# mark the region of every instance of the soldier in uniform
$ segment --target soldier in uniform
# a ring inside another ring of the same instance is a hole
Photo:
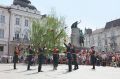
[[[53,70],[57,70],[57,68],[59,61],[59,50],[56,48],[54,48],[53,53]]]
[[[32,46],[28,46],[28,54],[29,52],[28,57],[28,63],[27,70],[30,70],[30,67],[32,63],[32,57],[34,52],[31,47]]]
[[[44,48],[39,48],[38,61],[38,65],[39,63],[38,68],[38,72],[44,72],[41,70],[44,58],[43,51],[44,53]]]
[[[91,56],[91,63],[93,67],[92,69],[95,69],[96,60],[94,47],[91,47],[91,52],[90,50]]]
[[[18,56],[20,53],[19,47],[17,46],[16,45],[13,58],[14,68],[15,70],[16,68],[16,64],[18,61]]]
[[[78,69],[77,57],[74,46],[72,46],[71,49],[73,59],[74,69],[74,70]]]
[[[72,70],[72,57],[71,50],[71,46],[70,42],[67,46],[64,42],[65,47],[66,45],[67,53],[68,64],[68,68],[69,70],[67,71],[71,72]]]

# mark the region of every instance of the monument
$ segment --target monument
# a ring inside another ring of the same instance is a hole
[[[82,21],[77,22],[79,21],[77,21],[75,22],[71,25],[71,44],[75,46],[77,48],[83,48],[84,46],[84,36],[82,30],[79,30],[81,29],[76,26]]]

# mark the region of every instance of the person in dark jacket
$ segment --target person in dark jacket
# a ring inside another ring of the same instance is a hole
[[[53,53],[53,70],[57,70],[58,65],[59,61],[59,50],[56,48],[54,48]]]
[[[29,52],[28,57],[28,63],[27,70],[30,70],[30,67],[32,63],[32,57],[34,52],[31,47],[32,46],[28,46],[28,54]]]
[[[65,47],[66,45],[67,53],[68,65],[68,71],[71,72],[72,70],[72,57],[71,50],[71,46],[70,42],[67,46],[64,42]]]
[[[18,47],[16,45],[13,58],[14,68],[15,70],[16,68],[16,64],[18,61],[18,56],[20,53],[20,51]]]
[[[42,69],[42,65],[44,60],[44,54],[43,56],[44,48],[39,48],[38,61],[38,72],[44,72],[40,69]]]

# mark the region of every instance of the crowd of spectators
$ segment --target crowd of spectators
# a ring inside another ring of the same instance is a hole
[[[120,67],[120,53],[105,52],[104,51],[102,52],[97,52],[95,53],[96,61],[96,66],[109,66],[116,67]],[[77,54],[77,61],[79,65],[91,65],[91,57],[89,56],[91,56],[89,52],[83,51],[79,52]],[[60,55],[59,58],[59,64],[67,64],[67,61],[66,54],[62,54],[64,55]],[[6,62],[12,63],[12,59],[14,58],[10,57],[6,57],[8,58],[4,57],[0,57],[0,63],[8,63]],[[53,63],[53,59],[52,56],[45,56],[44,59],[44,64],[52,64]],[[27,63],[27,56],[20,56],[19,59],[19,63]],[[37,64],[37,56],[33,56],[33,57],[32,61],[34,65]]]

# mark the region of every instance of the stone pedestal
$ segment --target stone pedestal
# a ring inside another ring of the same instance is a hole
[[[74,46],[79,48],[80,46],[79,40],[80,36],[80,29],[78,28],[72,28],[71,31],[72,29],[71,38],[71,44],[74,45]]]

